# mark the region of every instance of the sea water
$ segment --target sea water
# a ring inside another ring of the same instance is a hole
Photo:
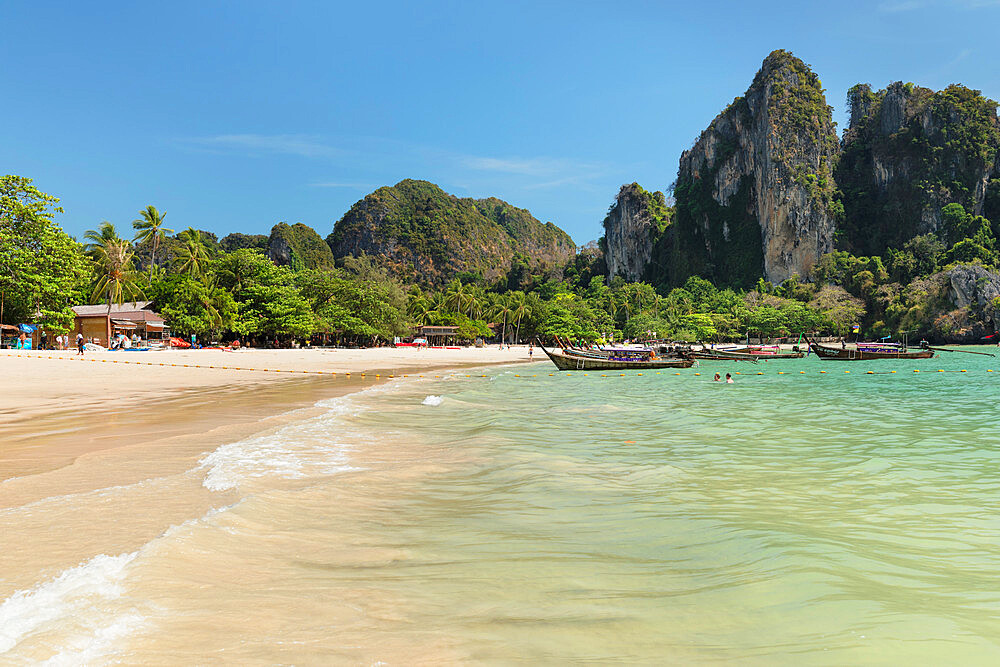
[[[0,601],[0,662],[69,664],[113,662],[272,664],[570,663],[927,664],[995,664],[1000,658],[1000,363],[993,358],[946,352],[934,360],[825,363],[814,358],[750,363],[709,362],[681,371],[558,373],[545,363],[394,382],[319,404],[320,412],[256,436],[207,451],[173,483],[177,493],[203,493],[219,499],[210,511],[172,526],[135,551],[99,554]],[[714,372],[734,373],[734,384],[712,381]]]

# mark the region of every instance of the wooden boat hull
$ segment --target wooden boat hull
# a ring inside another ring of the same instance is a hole
[[[670,358],[652,359],[644,361],[626,361],[609,358],[583,356],[552,351],[541,348],[560,371],[588,371],[611,370],[641,370],[671,368],[690,368],[694,363],[694,359],[676,358]]]
[[[804,352],[781,352],[773,353],[755,352],[751,348],[733,349],[729,350],[725,349],[704,348],[706,349],[691,352],[694,357],[703,360],[715,360],[734,361],[747,360],[752,361],[782,359],[796,359],[804,357]]]
[[[810,342],[810,348],[821,360],[854,361],[888,359],[928,359],[936,356],[932,350],[919,350],[911,351],[901,349],[897,351],[877,351],[852,348],[840,348],[826,346]]]
[[[700,350],[691,352],[693,357],[700,360],[715,361],[750,361],[755,362],[762,358],[766,359],[772,357],[759,357],[755,355],[737,352],[732,352],[720,350]]]

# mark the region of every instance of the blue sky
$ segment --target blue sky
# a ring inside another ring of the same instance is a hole
[[[597,237],[605,213],[622,183],[637,181],[648,189],[666,189],[675,180],[678,158],[722,108],[746,89],[764,57],[775,48],[789,49],[815,68],[842,129],[846,89],[861,81],[880,88],[897,79],[938,89],[957,81],[1000,99],[1000,68],[995,67],[1000,0],[893,0],[854,3],[642,2],[198,2],[142,3],[8,2],[3,4],[0,46],[0,171],[32,177],[39,188],[62,198],[64,228],[75,236],[107,219],[125,229],[147,203],[166,211],[168,227],[197,227],[218,233],[267,233],[276,221],[305,222],[325,236],[353,203],[377,187],[408,178],[429,179],[457,196],[498,196],[566,229],[579,244]]]

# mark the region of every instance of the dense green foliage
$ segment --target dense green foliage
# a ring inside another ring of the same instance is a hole
[[[583,249],[553,273],[532,273],[525,257],[515,255],[506,273],[490,278],[476,271],[465,271],[438,288],[400,281],[383,262],[368,256],[341,258],[336,266],[311,267],[277,264],[259,248],[243,247],[227,252],[212,235],[189,228],[163,240],[159,250],[172,249],[147,270],[139,271],[133,255],[152,239],[133,245],[108,222],[87,233],[85,247],[70,239],[53,223],[55,199],[35,189],[26,178],[8,177],[0,181],[0,288],[5,322],[39,321],[52,330],[64,330],[70,324],[69,306],[89,301],[110,304],[144,296],[167,318],[176,334],[221,340],[237,337],[257,343],[321,337],[329,342],[368,344],[411,334],[421,325],[454,325],[459,340],[487,339],[513,341],[558,337],[587,341],[659,338],[682,340],[734,340],[749,337],[796,337],[801,333],[847,335],[859,323],[865,336],[912,334],[938,340],[967,340],[993,331],[1000,317],[997,231],[987,217],[972,214],[956,203],[941,210],[942,233],[917,236],[881,256],[856,256],[841,250],[822,257],[806,283],[794,278],[773,286],[759,277],[747,289],[721,288],[706,278],[691,275],[677,288],[605,279],[603,259],[594,248]],[[651,201],[667,221],[670,211],[654,192]],[[136,226],[144,233],[143,217]]]
[[[711,196],[715,175],[722,163],[721,159],[700,178],[694,179],[682,174],[675,187],[676,207],[677,211],[671,259],[669,263],[669,284],[677,284],[690,276],[702,276],[722,285],[743,286],[752,284],[762,275],[764,260],[759,221],[751,211],[750,198],[754,180],[748,176],[742,178],[738,190],[724,207]],[[705,225],[704,220],[711,220],[713,224]]]
[[[40,191],[31,184],[31,179],[9,175],[0,177],[0,323],[35,321],[44,324],[54,331],[67,331],[73,322],[70,306],[83,300],[90,271],[90,264],[79,245],[54,223],[54,215],[61,212],[57,199]]]
[[[996,115],[997,103],[982,96],[979,91],[952,84],[940,92],[898,82],[876,93],[866,83],[852,88],[847,99],[851,107],[851,126],[845,135],[842,155],[834,175],[843,195],[845,218],[838,233],[838,244],[848,251],[866,254],[883,254],[890,248],[898,248],[916,235],[937,231],[939,212],[946,204],[955,203],[969,211],[977,210],[977,190],[984,177],[994,170],[1000,145],[1000,127]],[[986,216],[1000,219],[1000,182],[987,189],[983,211]]]
[[[255,249],[263,252],[267,252],[269,245],[269,236],[260,234],[231,233],[224,237],[220,241],[220,249],[225,252],[233,252],[240,249]]]
[[[380,188],[355,204],[336,225],[327,240],[336,257],[369,255],[379,257],[392,274],[404,281],[439,286],[463,271],[477,272],[491,280],[506,273],[516,252],[521,252],[531,273],[538,273],[558,269],[572,254],[575,246],[568,235],[551,223],[541,223],[527,212],[494,198],[480,200],[453,197],[430,182],[406,179],[391,187]]]
[[[272,228],[268,244],[268,255],[276,263],[280,265],[287,265],[296,270],[305,268],[310,269],[332,268],[335,264],[334,258],[329,246],[315,230],[301,223],[291,225],[281,222]]]

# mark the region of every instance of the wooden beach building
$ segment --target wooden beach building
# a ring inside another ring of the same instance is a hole
[[[453,326],[421,326],[418,331],[421,336],[427,339],[430,345],[445,345],[449,340],[454,341],[457,331],[457,327]]]
[[[108,334],[113,338],[120,332],[129,337],[136,332],[142,340],[159,340],[169,336],[169,329],[164,318],[150,308],[152,302],[146,301],[112,304],[110,314],[107,304],[78,306],[72,308],[75,315],[75,326],[69,337],[74,341],[79,332],[89,342],[96,342],[105,347],[109,345]]]

